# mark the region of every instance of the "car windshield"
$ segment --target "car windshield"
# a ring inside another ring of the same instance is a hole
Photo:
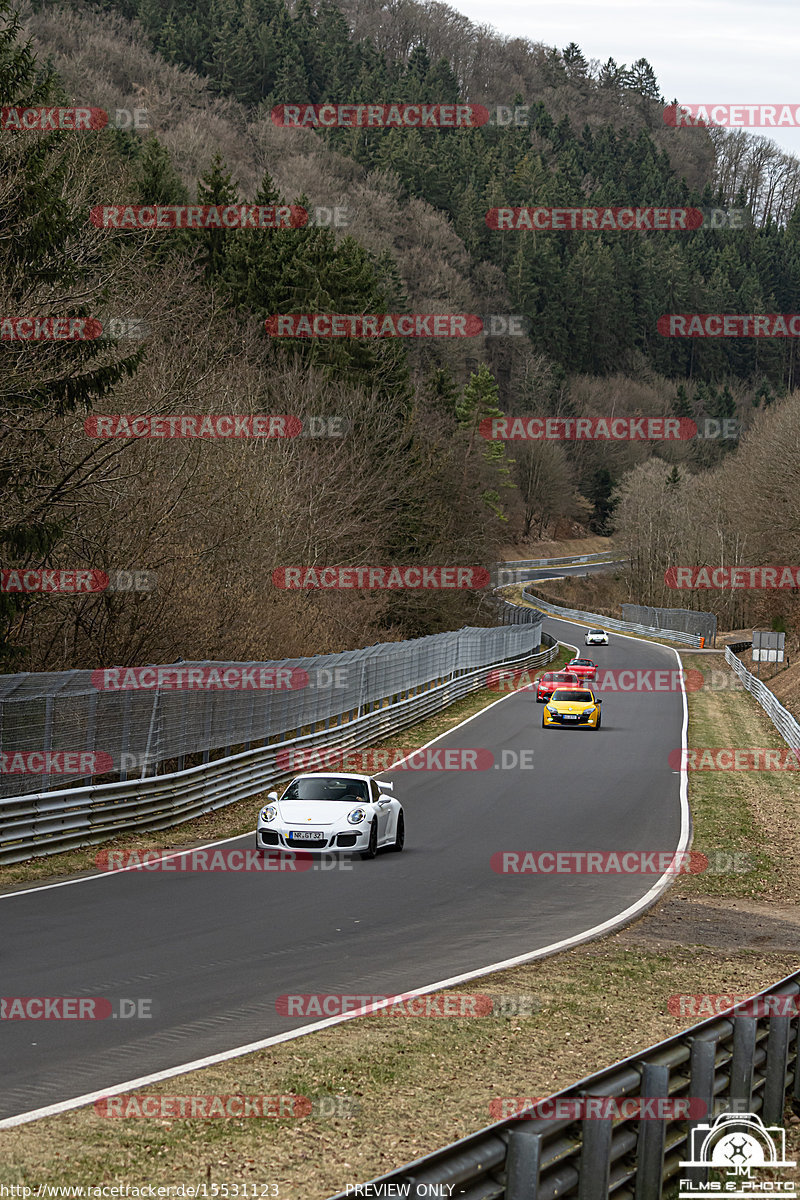
[[[590,630],[590,635],[595,635],[604,636],[604,631],[600,629]]]
[[[369,798],[365,781],[338,777],[319,778],[307,777],[298,779],[291,783],[284,793],[281,799],[287,801],[297,800],[302,801],[338,801],[347,800],[368,802]]]
[[[593,665],[590,660],[580,659],[576,659],[570,664],[574,667],[587,666]]]
[[[560,700],[571,702],[590,702],[594,699],[591,691],[584,689],[559,689],[552,695],[552,699],[555,703]]]
[[[564,673],[553,676],[555,680],[560,683],[575,683],[579,682],[577,676],[571,673]]]

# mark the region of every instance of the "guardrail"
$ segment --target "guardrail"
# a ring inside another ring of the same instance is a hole
[[[750,647],[752,642],[728,644],[725,648],[725,660],[742,682],[745,688],[751,693],[768,716],[786,742],[792,749],[800,750],[800,725],[794,717],[777,699],[772,691],[759,679],[748,670],[737,656],[736,652]]]
[[[647,634],[667,640],[679,642],[696,648],[700,646],[701,640],[700,636],[679,631],[640,625],[581,610],[570,609],[552,604],[536,596],[527,589],[523,588],[522,597],[535,605],[540,610],[555,616],[579,621],[588,624],[596,623],[600,627],[616,631]]]
[[[361,1186],[365,1196],[459,1196],[469,1200],[550,1200],[570,1196],[585,1200],[658,1200],[664,1183],[679,1174],[695,1184],[707,1183],[708,1167],[681,1168],[681,1160],[690,1159],[691,1132],[724,1112],[760,1114],[766,1125],[780,1124],[787,1095],[800,1103],[799,1015],[744,1015],[732,1008],[729,1015],[712,1017],[546,1099],[550,1102],[595,1097],[665,1098],[702,1101],[708,1116],[685,1119],[575,1119],[574,1115],[553,1119],[510,1117]],[[798,997],[799,971],[758,995]],[[331,1200],[346,1200],[344,1192]],[[795,999],[787,1007],[799,1007]]]
[[[488,670],[501,666],[528,668],[546,664],[558,655],[558,643],[534,624],[520,627],[530,637],[529,646],[544,644],[547,648],[498,659],[475,668],[454,669],[450,678],[410,688],[406,695],[374,701],[369,712],[361,712],[351,720],[343,713],[327,722],[324,731],[317,728],[302,737],[281,732],[270,733],[270,744],[185,770],[156,777],[0,799],[0,863],[12,863],[101,842],[122,831],[165,829],[259,793],[298,772],[281,768],[279,755],[287,750],[323,746],[329,750],[345,750],[374,743],[374,737],[393,735],[486,685]]]
[[[588,563],[596,563],[619,560],[620,551],[608,550],[586,555],[555,558],[550,558],[519,560],[508,560],[496,564],[496,569],[505,568],[512,568],[523,569],[553,565],[566,565]]]

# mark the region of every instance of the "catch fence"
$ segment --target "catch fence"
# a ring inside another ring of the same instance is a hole
[[[701,637],[696,634],[688,633],[677,630],[639,624],[635,622],[621,621],[608,616],[552,604],[535,595],[531,590],[525,587],[522,591],[523,599],[537,606],[543,613],[576,621],[588,625],[593,625],[609,630],[655,636],[667,640],[686,644],[696,648],[700,646]]]
[[[681,608],[664,608],[633,604],[622,603],[622,616],[624,621],[673,630],[677,630],[701,636],[705,639],[705,646],[716,645],[717,619],[713,613]]]
[[[63,774],[55,788],[44,789],[27,774],[2,772],[0,780],[17,788],[0,798],[0,862],[11,862],[98,842],[125,830],[165,828],[261,792],[293,773],[281,767],[281,751],[322,745],[329,751],[381,744],[376,739],[392,736],[486,685],[490,670],[500,667],[528,668],[548,663],[558,654],[558,642],[541,632],[541,620],[510,626],[462,630],[401,643],[388,643],[342,654],[264,664],[173,664],[169,670],[236,670],[271,670],[276,681],[278,668],[289,679],[306,684],[285,689],[177,690],[173,687],[103,690],[87,671],[45,676],[6,677],[2,682],[1,735],[5,765],[13,765],[16,755],[75,752],[110,754],[118,781],[66,787]],[[124,779],[120,755],[141,756],[139,779]],[[189,756],[201,760],[186,767]]]

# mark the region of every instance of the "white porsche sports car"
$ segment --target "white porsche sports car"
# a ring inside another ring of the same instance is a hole
[[[392,783],[377,781],[366,775],[311,773],[297,776],[278,799],[278,792],[269,792],[267,805],[259,811],[255,841],[258,847],[315,852],[343,852],[359,853],[366,859],[374,858],[380,848],[402,851],[404,843],[404,813],[401,803],[391,795]]]
[[[588,630],[585,636],[585,645],[608,645],[609,641],[607,633],[602,629],[594,629]]]

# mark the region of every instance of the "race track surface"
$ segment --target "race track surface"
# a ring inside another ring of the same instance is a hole
[[[602,730],[541,729],[541,708],[531,690],[514,693],[435,743],[440,747],[489,748],[496,762],[492,769],[463,772],[398,770],[388,773],[406,810],[407,850],[368,861],[348,860],[349,869],[290,873],[121,873],[0,897],[0,992],[4,996],[143,998],[152,1000],[152,1019],[3,1021],[0,1042],[0,1120],[306,1025],[309,1018],[280,1016],[275,1001],[288,993],[395,994],[467,973],[580,935],[615,917],[652,890],[656,875],[502,875],[491,870],[490,858],[497,850],[675,850],[681,836],[680,776],[670,769],[668,753],[681,745],[684,704],[681,691],[606,693]],[[585,651],[604,667],[677,670],[678,661],[671,649],[611,634],[610,645]],[[584,650],[580,628],[548,618],[545,628]],[[533,770],[502,766],[522,750],[533,750]],[[238,844],[254,846],[252,834]]]

